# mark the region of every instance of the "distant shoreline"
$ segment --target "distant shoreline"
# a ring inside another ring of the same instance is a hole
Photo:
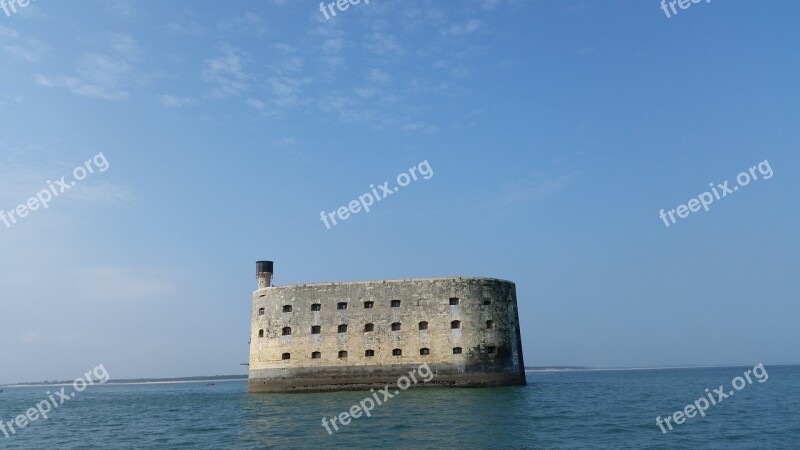
[[[247,375],[239,375],[235,376],[209,377],[206,378],[190,377],[183,378],[153,379],[132,379],[110,380],[103,384],[110,385],[144,385],[167,384],[204,383],[214,383],[238,381],[245,381],[248,379]],[[73,382],[65,381],[56,381],[54,382],[21,383],[6,385],[0,385],[0,387],[7,388],[21,388],[45,386],[61,387],[64,386],[71,386]]]
[[[525,372],[530,373],[570,372],[603,371],[628,371],[651,370],[665,370],[688,369],[721,368],[749,367],[747,364],[735,364],[733,365],[721,365],[699,366],[675,366],[653,367],[634,367],[612,368],[573,367],[560,366],[544,367],[525,367]],[[800,366],[800,364],[765,364],[766,366],[775,367],[789,367]]]

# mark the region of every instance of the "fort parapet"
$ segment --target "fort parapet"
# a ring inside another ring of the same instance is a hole
[[[454,386],[473,387],[525,385],[525,376],[515,286],[512,282],[491,278],[457,277],[271,286],[273,262],[258,262],[259,289],[253,293],[252,329],[249,368],[249,391],[254,392],[328,391],[369,389],[395,383],[399,377],[426,362],[435,375],[425,386]]]

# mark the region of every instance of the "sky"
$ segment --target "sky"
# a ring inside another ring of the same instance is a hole
[[[256,260],[275,260],[275,284],[449,276],[486,276],[516,282],[525,365],[613,367],[800,363],[800,262],[798,196],[800,117],[800,4],[793,2],[702,1],[667,17],[658,0],[550,0],[372,1],[351,6],[326,19],[317,2],[301,0],[205,1],[114,0],[67,2],[40,0],[7,15],[0,9],[0,211],[19,215],[0,225],[0,383],[75,378],[102,363],[112,378],[165,377],[246,373]],[[425,174],[385,197],[378,187],[413,169]],[[382,201],[335,215],[374,187]],[[741,171],[749,183],[733,191]]]

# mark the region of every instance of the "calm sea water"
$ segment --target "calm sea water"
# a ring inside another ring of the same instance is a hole
[[[171,449],[354,448],[729,448],[800,449],[800,367],[767,366],[768,380],[763,383],[754,382],[708,410],[706,417],[697,416],[664,435],[654,422],[656,417],[670,414],[722,384],[729,392],[732,379],[749,368],[728,368],[529,373],[527,387],[484,389],[410,389],[374,409],[370,418],[361,416],[330,437],[321,424],[321,417],[338,415],[365,397],[368,392],[345,392],[321,394],[247,394],[245,382],[221,382],[211,387],[203,384],[133,385],[103,385],[90,387],[52,412],[49,420],[35,422],[9,438],[0,433],[0,448],[6,449],[134,449],[167,448]],[[0,395],[0,419],[7,421],[41,401],[52,387],[10,388]]]

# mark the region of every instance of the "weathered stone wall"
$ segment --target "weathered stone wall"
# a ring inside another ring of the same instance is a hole
[[[428,385],[494,386],[525,384],[515,287],[513,283],[494,278],[446,278],[293,285],[261,288],[254,293],[250,363],[250,391],[312,391],[368,388],[394,382],[411,368],[427,363],[436,374]],[[460,321],[460,328],[452,329],[451,321]],[[428,321],[427,330],[420,330],[419,323]],[[392,331],[392,323],[400,323],[400,331]],[[320,334],[312,334],[312,326],[320,326]],[[392,300],[400,300],[400,307],[391,307]],[[291,328],[291,335],[282,335],[285,327]],[[450,298],[458,298],[458,305],[450,305]],[[320,311],[312,311],[312,304],[320,304]],[[339,325],[347,325],[347,332],[339,332]],[[403,351],[401,356],[392,355],[395,348]],[[338,309],[338,303],[347,303],[347,309]],[[428,355],[419,354],[422,348],[430,349]],[[367,324],[373,324],[373,331],[364,331]],[[462,348],[462,354],[454,354],[454,347]],[[320,352],[320,358],[312,359],[312,352]],[[374,356],[364,356],[367,350],[374,350]],[[373,308],[365,308],[365,302],[373,302]],[[347,351],[347,357],[339,357],[339,351]],[[284,312],[284,306],[291,306],[291,312]],[[282,359],[287,352],[291,359]]]

